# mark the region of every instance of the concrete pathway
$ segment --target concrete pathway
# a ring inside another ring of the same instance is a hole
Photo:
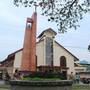
[[[0,85],[4,85],[6,83],[2,80],[0,80]]]
[[[5,81],[1,80],[0,81],[0,90],[10,90],[9,87],[9,85],[5,85]]]

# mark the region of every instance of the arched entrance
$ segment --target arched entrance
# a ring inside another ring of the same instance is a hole
[[[67,70],[66,65],[67,67],[66,62],[66,57],[65,56],[61,56],[60,59],[60,63],[61,71],[65,79],[67,79]]]

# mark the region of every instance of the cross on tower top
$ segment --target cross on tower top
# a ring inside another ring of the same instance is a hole
[[[36,2],[34,2],[35,10],[35,12],[37,12],[37,8],[39,5],[38,6]]]

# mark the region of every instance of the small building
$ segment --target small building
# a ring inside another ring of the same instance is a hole
[[[42,71],[51,70],[61,72],[65,75],[66,75],[66,78],[72,71],[74,75],[75,74],[75,70],[74,63],[79,60],[79,59],[66,49],[56,41],[55,42],[55,37],[57,34],[53,29],[49,28],[45,30],[38,36],[39,41],[38,39],[38,42],[36,42],[36,68],[38,72],[39,70]],[[1,62],[0,63],[0,68],[4,67],[4,69],[5,67],[11,76],[12,76],[12,75],[15,70],[15,69],[19,69],[20,71],[21,67],[22,55],[23,48],[19,49],[21,50],[18,50],[13,53],[9,55],[8,56],[6,59]]]
[[[75,64],[75,72],[80,74],[80,77],[81,79],[85,78],[90,79],[90,64],[86,64],[82,63],[84,64],[76,63]]]

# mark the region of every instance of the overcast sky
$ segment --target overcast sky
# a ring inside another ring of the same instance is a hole
[[[35,8],[31,9],[29,8],[19,7],[19,8],[14,6],[13,4],[13,0],[0,0],[0,61],[4,60],[8,55],[9,54],[10,54],[15,51],[22,48],[23,47],[23,43],[25,28],[26,19],[27,17],[31,17],[33,13],[34,9]],[[37,32],[37,36],[44,30],[48,28],[51,28],[57,32],[56,41],[57,41],[66,48],[73,54],[78,58],[81,60],[86,60],[90,62],[90,52],[88,52],[87,48],[90,43],[90,13],[89,15],[85,15],[84,19],[81,21],[80,22],[80,28],[79,28],[76,30],[70,29],[67,33],[63,34],[58,33],[57,27],[56,24],[48,22],[47,20],[48,19],[43,16],[41,16],[38,12],[38,19]],[[39,9],[38,10],[39,12]]]

